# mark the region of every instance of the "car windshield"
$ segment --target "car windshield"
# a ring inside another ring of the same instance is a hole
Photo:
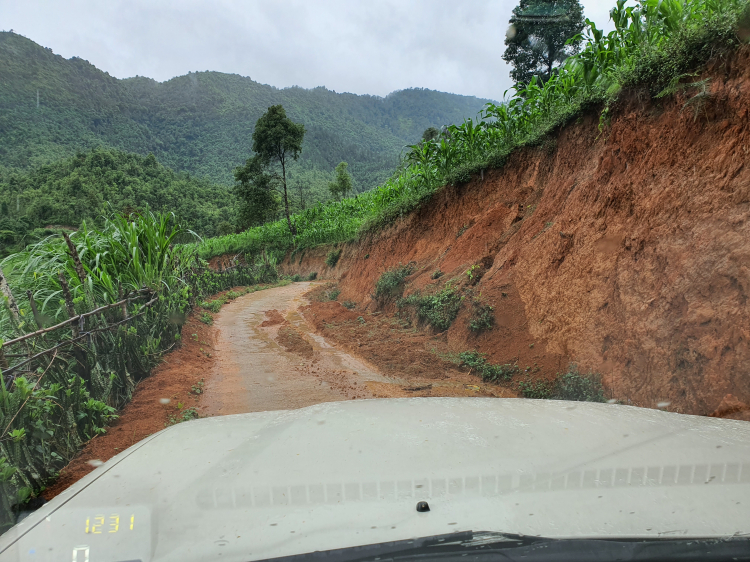
[[[0,461],[0,561],[238,561],[319,557],[334,560],[482,557],[570,560],[742,559],[750,533],[750,314],[747,303],[750,286],[750,0],[505,0],[501,1],[291,0],[44,3],[0,1]]]

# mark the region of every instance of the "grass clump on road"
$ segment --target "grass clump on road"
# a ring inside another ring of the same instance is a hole
[[[196,408],[195,407],[191,407],[182,411],[181,415],[169,414],[168,422],[164,425],[167,427],[180,423],[197,419],[200,417]]]

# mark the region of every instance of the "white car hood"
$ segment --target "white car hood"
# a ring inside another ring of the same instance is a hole
[[[618,405],[515,399],[416,398],[328,403],[297,410],[209,418],[183,423],[163,430],[118,455],[0,537],[0,560],[37,561],[73,561],[246,561],[465,531],[492,531],[557,538],[638,537],[722,537],[750,533],[750,423],[675,414]],[[430,512],[417,513],[417,502],[428,501]]]

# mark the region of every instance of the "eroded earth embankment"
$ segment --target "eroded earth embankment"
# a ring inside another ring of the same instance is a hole
[[[541,145],[516,151],[502,169],[486,171],[466,185],[444,188],[418,211],[377,235],[346,246],[334,270],[323,265],[328,247],[310,251],[283,264],[288,273],[318,272],[321,277],[339,279],[340,301],[350,300],[366,311],[378,308],[372,298],[375,282],[384,271],[399,264],[414,263],[414,273],[407,279],[406,294],[463,277],[472,264],[481,278],[472,291],[495,308],[496,328],[477,337],[466,328],[469,309],[466,305],[444,336],[450,348],[485,351],[494,362],[545,365],[547,377],[556,366],[576,361],[581,368],[602,373],[609,395],[633,404],[652,407],[659,401],[671,402],[670,410],[707,415],[729,405],[750,404],[750,220],[750,59],[747,48],[728,60],[713,60],[702,78],[709,78],[707,96],[689,89],[658,101],[636,91],[624,94],[602,130],[598,112],[590,112]],[[438,268],[445,274],[437,281],[431,277]]]

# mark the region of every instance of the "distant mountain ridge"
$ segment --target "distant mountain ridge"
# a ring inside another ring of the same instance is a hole
[[[304,124],[307,130],[302,156],[295,173],[304,176],[315,170],[330,171],[341,161],[348,161],[359,190],[372,188],[390,175],[405,145],[417,142],[425,129],[462,121],[475,116],[488,100],[421,89],[398,90],[384,98],[333,92],[322,87],[309,90],[297,87],[278,89],[238,75],[210,72],[191,73],[160,83],[145,76],[119,80],[78,57],[66,59],[24,37],[11,32],[0,32],[0,165],[15,168],[30,168],[75,154],[77,150],[100,146],[146,155],[152,152],[163,165],[226,185],[232,183],[232,170],[250,156],[251,136],[255,122],[270,105],[282,104],[291,118]]]

